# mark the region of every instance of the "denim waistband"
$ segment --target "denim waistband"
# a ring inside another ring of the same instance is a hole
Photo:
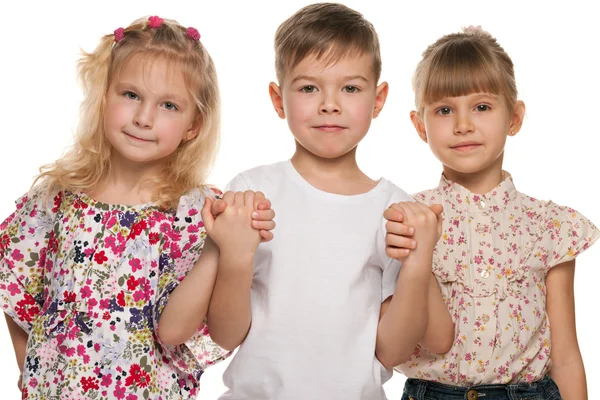
[[[520,400],[528,399],[541,400],[561,400],[558,388],[554,382],[549,376],[542,379],[542,380],[530,383],[508,384],[498,384],[478,385],[469,387],[448,385],[435,382],[415,379],[409,379],[405,382],[403,400],[428,400],[432,399],[441,400]]]

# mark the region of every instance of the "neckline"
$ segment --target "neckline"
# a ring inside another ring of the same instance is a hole
[[[477,194],[473,193],[463,186],[446,178],[443,174],[441,175],[439,187],[453,205],[458,208],[466,210],[470,212],[500,212],[504,210],[510,202],[516,198],[517,192],[511,175],[507,172],[503,170],[503,180],[494,188],[484,194]]]
[[[375,186],[367,192],[351,195],[347,195],[332,193],[317,188],[307,181],[296,169],[290,160],[282,162],[287,173],[293,180],[297,184],[305,190],[319,197],[331,200],[349,202],[359,202],[377,195],[382,191],[387,184],[388,181],[384,178],[380,178]]]

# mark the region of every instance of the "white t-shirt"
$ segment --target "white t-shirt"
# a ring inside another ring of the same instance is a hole
[[[368,193],[353,196],[337,195],[319,190],[304,180],[289,161],[255,168],[240,174],[231,181],[227,189],[235,191],[262,191],[271,202],[277,224],[272,242],[259,245],[255,258],[255,266],[251,294],[252,321],[250,331],[224,374],[223,381],[229,389],[220,399],[251,400],[360,400],[386,399],[382,384],[392,376],[375,357],[376,335],[381,302],[393,294],[400,266],[399,262],[388,258],[385,253],[385,223],[382,212],[393,202],[413,200],[408,194],[384,178]]]

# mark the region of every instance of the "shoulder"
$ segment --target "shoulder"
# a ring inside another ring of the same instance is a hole
[[[437,187],[432,189],[422,191],[412,195],[413,199],[418,202],[429,205],[441,202],[442,196],[442,192]]]
[[[288,176],[289,168],[289,161],[283,161],[272,164],[258,166],[242,172],[235,176],[227,185],[226,190],[238,191],[251,190],[255,191],[259,190],[266,185],[275,184]]]
[[[381,186],[382,184],[382,192],[386,194],[388,204],[400,202],[413,201],[411,195],[397,185],[391,181],[384,178],[382,178]]]

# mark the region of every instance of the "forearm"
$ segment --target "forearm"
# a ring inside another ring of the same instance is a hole
[[[452,319],[442,295],[435,276],[431,274],[429,286],[428,313],[428,320],[426,329],[423,337],[420,341],[421,346],[431,353],[438,354],[444,354],[450,350],[454,341],[455,328]]]
[[[584,365],[580,354],[578,351],[571,361],[555,365],[554,362],[550,371],[550,375],[557,385],[560,391],[561,396],[563,400],[588,400],[587,386]]]
[[[405,361],[410,357],[426,330],[428,319],[427,315],[428,299],[429,272],[418,271],[414,268],[405,268],[406,264],[401,270],[393,297],[379,321],[376,344],[376,356],[385,367],[391,368]],[[432,265],[430,259],[428,265]]]
[[[198,262],[170,295],[168,302],[160,316],[158,334],[163,344],[176,345],[183,343],[193,336],[205,319],[211,295],[216,278],[219,253],[215,245],[207,237],[207,242]]]
[[[222,253],[219,262],[219,269],[208,313],[208,322],[211,338],[222,347],[228,350],[233,350],[243,342],[249,330],[251,322],[251,305],[250,296],[253,273],[253,254],[245,257],[232,257]]]
[[[5,314],[5,318],[7,323],[8,330],[10,334],[14,349],[17,363],[20,372],[21,372],[25,362],[26,350],[28,338],[28,334],[20,327],[18,325],[12,318]]]

